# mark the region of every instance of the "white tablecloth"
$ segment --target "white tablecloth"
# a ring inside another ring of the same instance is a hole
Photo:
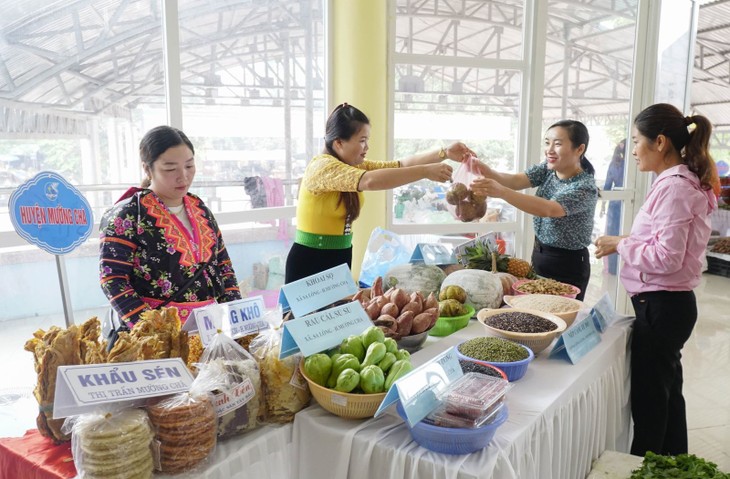
[[[630,434],[629,381],[627,357],[628,325],[611,326],[602,336],[603,341],[574,366],[564,359],[548,359],[548,348],[531,363],[525,376],[514,384],[507,396],[510,417],[486,449],[469,455],[456,456],[434,453],[419,446],[412,440],[405,424],[391,409],[387,415],[376,419],[353,421],[334,416],[315,405],[297,414],[294,424],[293,438],[295,478],[410,478],[437,477],[441,478],[548,479],[583,479],[590,470],[592,461],[605,450],[628,451]],[[468,327],[413,355],[413,364],[418,364],[464,339],[483,334],[482,326],[473,322]]]
[[[630,418],[627,352],[628,325],[611,326],[602,336],[602,341],[575,366],[564,360],[548,359],[548,350],[543,351],[530,365],[525,376],[515,383],[507,395],[509,418],[486,449],[469,455],[454,456],[435,453],[418,446],[411,438],[406,426],[391,408],[383,417],[366,420],[347,420],[335,416],[315,404],[296,414],[294,423],[278,426],[263,426],[247,434],[220,441],[206,466],[187,474],[161,477],[223,479],[271,478],[326,479],[418,478],[583,479],[590,470],[591,462],[605,450],[628,451]],[[462,340],[483,334],[482,326],[473,322],[466,328],[437,342],[429,338],[427,347],[412,356],[415,366]]]
[[[204,467],[184,474],[173,475],[155,474],[154,478],[169,478],[244,479],[280,479],[297,477],[293,470],[292,424],[264,426],[243,435],[232,437],[218,441],[214,452]]]

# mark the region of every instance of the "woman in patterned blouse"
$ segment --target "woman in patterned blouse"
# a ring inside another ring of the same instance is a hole
[[[515,174],[496,172],[482,162],[478,164],[478,173],[485,177],[473,181],[472,189],[480,195],[501,198],[521,210],[534,216],[535,243],[532,255],[532,264],[536,274],[576,286],[581,290],[577,298],[582,301],[590,278],[590,266],[587,246],[590,244],[598,193],[594,177],[595,170],[585,156],[589,140],[589,134],[584,124],[574,120],[562,120],[549,127],[544,138],[545,162],[528,168],[525,172]],[[537,187],[536,196],[521,193],[516,190]]]
[[[459,162],[473,154],[463,143],[456,143],[436,151],[416,155],[400,161],[383,162],[366,160],[370,130],[369,120],[365,114],[353,106],[343,103],[334,109],[327,120],[324,151],[310,161],[306,169],[299,192],[297,211],[297,228],[295,240],[287,258],[285,278],[286,284],[345,263],[351,267],[352,257],[352,242],[351,225],[359,215],[364,198],[362,191],[390,189],[423,179],[444,182],[451,179],[452,167],[442,161],[448,158]]]
[[[217,302],[222,303],[241,298],[235,274],[218,226],[211,212],[200,198],[188,192],[196,171],[193,145],[182,131],[168,126],[159,126],[149,131],[140,142],[140,157],[146,176],[141,188],[131,188],[102,219],[100,241],[100,279],[102,289],[121,319],[131,328],[144,310],[157,308],[164,303],[177,307],[182,321],[186,320],[192,309]]]

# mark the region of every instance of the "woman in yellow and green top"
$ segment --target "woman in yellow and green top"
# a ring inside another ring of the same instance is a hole
[[[362,191],[390,189],[423,179],[442,182],[451,180],[452,168],[442,160],[462,161],[474,153],[463,143],[456,143],[436,151],[416,155],[400,161],[381,162],[366,160],[370,130],[369,120],[365,114],[353,106],[343,103],[334,109],[327,120],[324,152],[310,160],[300,186],[297,211],[297,228],[295,240],[287,258],[285,278],[286,284],[345,263],[351,267],[352,257],[352,240],[351,225],[359,216],[363,200]]]

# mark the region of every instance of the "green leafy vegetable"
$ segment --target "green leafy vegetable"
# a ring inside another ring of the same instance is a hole
[[[730,479],[730,474],[719,471],[716,464],[710,462],[691,454],[680,454],[676,456],[663,455],[659,455],[649,451],[645,456],[641,467],[633,471],[629,479]]]

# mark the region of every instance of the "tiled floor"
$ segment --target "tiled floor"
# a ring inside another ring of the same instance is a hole
[[[722,277],[704,274],[702,284],[696,289],[700,315],[694,331],[684,350],[683,360],[685,381],[684,392],[687,402],[690,452],[716,463],[724,472],[730,472],[730,279]],[[13,400],[19,396],[30,397],[35,378],[32,362],[32,355],[22,349],[25,342],[37,328],[46,329],[59,319],[33,317],[7,324],[0,324],[0,411],[0,437],[11,435],[20,435],[29,428],[35,427],[34,420],[37,406],[30,401]]]
[[[684,394],[687,403],[689,435],[689,452],[716,463],[721,471],[730,472],[730,279],[713,275],[704,274],[702,284],[696,290],[699,308],[699,318],[692,335],[683,350],[684,384]]]

